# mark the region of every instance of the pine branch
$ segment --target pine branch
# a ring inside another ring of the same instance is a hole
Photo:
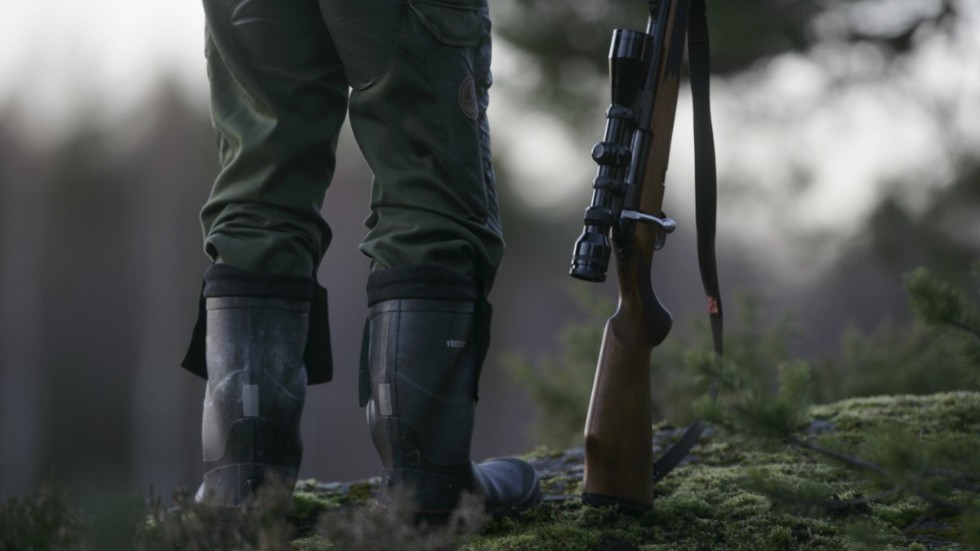
[[[980,491],[980,474],[977,473],[945,468],[931,468],[924,472],[927,475],[936,477],[944,480],[944,482],[951,484],[954,488],[975,492]]]
[[[788,443],[832,459],[855,468],[873,473],[888,480],[888,473],[885,468],[878,464],[864,458],[847,454],[815,443],[810,440],[802,439],[785,430],[780,436]],[[939,508],[964,513],[980,513],[980,507],[960,504],[951,501],[933,492],[905,484],[901,484],[885,492],[898,491],[906,491]],[[774,428],[770,424],[747,408],[737,405],[734,410],[748,419],[768,428]],[[950,471],[958,477],[965,475],[969,477],[975,476],[968,473],[961,473],[957,471]],[[931,469],[932,474],[939,473],[940,469]]]
[[[811,441],[801,439],[793,435],[787,435],[787,441],[791,444],[804,448],[854,467],[874,473],[887,478],[888,473],[882,466],[860,457],[848,455],[836,450],[815,444]],[[955,511],[959,513],[971,512],[970,513],[980,512],[980,507],[958,504],[927,490],[911,487],[906,484],[894,487],[893,490],[904,490],[917,496],[929,503],[940,508]]]
[[[964,505],[953,502],[932,492],[924,490],[909,490],[915,495],[938,508],[957,512],[958,513],[980,513],[980,507],[976,506]]]
[[[823,504],[824,508],[829,512],[836,512],[853,510],[861,506],[883,501],[894,496],[900,492],[900,488],[894,487],[869,496],[860,497],[849,499],[836,499],[826,500]]]
[[[905,285],[911,299],[913,309],[920,319],[929,325],[954,329],[980,340],[980,327],[974,307],[962,292],[950,283],[938,280],[927,269],[919,267],[905,275]]]
[[[980,329],[958,320],[944,320],[942,323],[950,328],[958,330],[970,336],[980,340]]]
[[[874,473],[881,476],[886,476],[887,474],[884,468],[877,464],[863,458],[846,454],[842,452],[816,444],[809,440],[804,440],[791,434],[785,436],[788,443],[804,448],[819,454],[836,460],[850,466]]]
[[[798,436],[796,423],[806,402],[805,377],[800,378],[800,369],[793,370],[791,363],[783,367],[779,395],[766,397],[754,382],[746,379],[730,360],[718,361],[718,357],[691,357],[691,363],[711,384],[711,388],[724,390],[735,398],[723,408],[713,394],[709,403],[706,398],[702,403],[707,409],[700,414],[709,421],[734,431],[742,428],[755,433],[757,438],[780,441],[833,460],[853,469],[869,474],[878,481],[891,486],[882,496],[898,492],[916,496],[937,508],[958,513],[980,513],[980,505],[957,503],[916,483],[930,478],[952,488],[976,493],[977,475],[952,469],[924,467],[895,470],[866,458],[836,450]],[[958,325],[961,329],[973,332],[972,326],[967,322],[975,317],[965,299],[949,286],[938,284],[923,271],[915,274],[916,281],[909,284],[925,290],[916,299],[921,303],[927,303],[928,318]],[[839,510],[860,506],[862,501],[841,501]],[[830,511],[835,506],[830,502],[815,503],[811,498],[806,504],[819,505]],[[726,410],[734,415],[727,420],[724,414]]]

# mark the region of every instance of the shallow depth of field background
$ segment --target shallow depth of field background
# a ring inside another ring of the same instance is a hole
[[[194,319],[204,258],[197,215],[218,166],[208,116],[202,9],[197,2],[151,4],[98,0],[83,3],[60,1],[9,6],[0,25],[0,498],[29,491],[51,472],[77,486],[169,494],[177,486],[195,487],[201,474],[199,429],[203,382],[178,368]],[[709,0],[716,74],[712,82],[721,194],[718,246],[725,292],[743,291],[758,298],[766,316],[791,311],[804,331],[792,345],[796,354],[816,359],[837,355],[843,330],[868,330],[908,314],[899,274],[920,264],[961,282],[980,251],[980,8],[975,0],[834,0],[821,3],[763,0],[734,3]],[[600,138],[608,95],[604,65],[612,26],[643,27],[645,3],[638,0],[491,0],[496,35],[491,115],[509,251],[493,293],[495,338],[483,379],[474,454],[477,458],[526,451],[535,445],[528,428],[535,414],[528,397],[508,374],[508,355],[518,352],[532,357],[555,350],[558,329],[582,316],[573,296],[585,292],[613,298],[615,287],[574,282],[565,275],[594,172],[588,149]],[[367,207],[370,172],[345,128],[338,169],[323,211],[336,235],[318,276],[329,290],[336,380],[309,392],[303,427],[307,452],[301,476],[329,480],[371,477],[380,471],[357,401],[356,371],[365,306],[366,260],[357,251]],[[694,254],[690,96],[681,90],[665,208],[682,226],[655,260],[654,286],[677,318],[686,319],[704,309]]]

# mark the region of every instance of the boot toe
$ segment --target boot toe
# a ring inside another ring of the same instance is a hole
[[[537,474],[533,467],[525,461],[514,458],[503,458],[488,461],[475,466],[474,470],[484,494],[487,511],[492,515],[514,513],[528,509],[538,503],[541,498],[540,482]]]

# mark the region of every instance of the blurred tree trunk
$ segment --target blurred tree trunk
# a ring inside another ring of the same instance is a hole
[[[138,150],[130,157],[127,171],[132,184],[140,190],[132,210],[138,215],[129,225],[133,230],[133,259],[140,277],[141,316],[137,320],[138,355],[135,359],[132,391],[130,396],[133,482],[137,487],[151,484],[165,493],[178,485],[192,485],[199,476],[200,463],[199,430],[203,381],[179,368],[195,319],[200,280],[196,274],[202,274],[207,261],[201,251],[200,226],[196,216],[209,189],[216,167],[212,134],[206,116],[191,109],[175,87],[164,91],[153,101],[149,101],[151,126]]]
[[[0,255],[0,476],[0,496],[33,490],[46,467],[41,464],[42,432],[42,387],[44,383],[40,359],[42,341],[40,332],[41,270],[46,212],[37,167],[28,166],[30,157],[12,137],[0,135]]]
[[[126,478],[132,469],[129,462],[128,408],[133,362],[137,355],[134,319],[139,313],[132,255],[127,245],[132,239],[129,218],[139,219],[134,207],[134,191],[120,170],[118,158],[111,152],[106,133],[94,124],[85,124],[50,156],[51,173],[43,190],[44,227],[40,272],[40,357],[45,379],[41,403],[46,407],[44,422],[45,437],[42,461],[55,465],[60,477],[72,485],[102,494]]]

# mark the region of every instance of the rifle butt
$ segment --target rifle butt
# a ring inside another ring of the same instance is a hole
[[[631,509],[646,510],[653,506],[652,402],[650,392],[651,377],[649,363],[651,348],[631,338],[630,328],[621,327],[615,316],[606,324],[585,429],[585,461],[583,501],[596,505],[615,504]]]

